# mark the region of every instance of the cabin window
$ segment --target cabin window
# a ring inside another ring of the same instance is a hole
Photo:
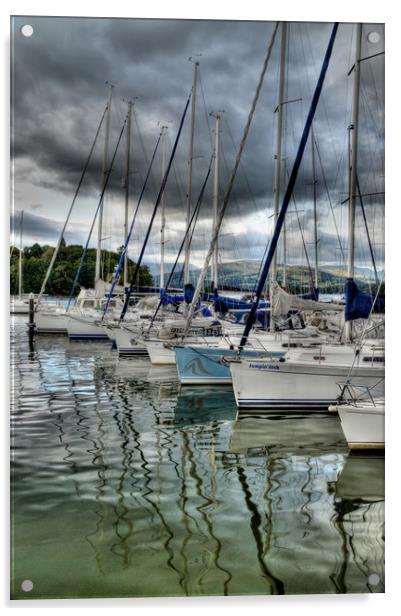
[[[369,362],[384,363],[384,356],[373,356],[371,357],[364,357],[363,360],[365,362]]]
[[[91,300],[85,300],[83,303],[83,308],[89,308],[94,307],[94,302]]]
[[[313,359],[316,360],[324,360],[326,359],[325,356],[315,355],[317,356],[313,356]]]

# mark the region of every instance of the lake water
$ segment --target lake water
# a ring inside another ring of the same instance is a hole
[[[384,592],[384,458],[349,455],[338,417],[326,414],[265,416],[238,415],[231,387],[180,389],[174,368],[153,368],[147,360],[120,359],[107,343],[69,342],[66,337],[37,337],[29,348],[24,316],[13,318],[12,339],[12,539],[11,594],[14,599],[51,598],[322,593],[361,593]]]

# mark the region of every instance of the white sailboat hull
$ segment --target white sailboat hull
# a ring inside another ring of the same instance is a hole
[[[70,339],[81,340],[89,339],[90,340],[109,340],[109,337],[104,327],[96,323],[89,317],[85,318],[84,316],[70,316],[67,320],[67,332]]]
[[[12,297],[10,303],[10,313],[13,314],[23,314],[28,315],[29,313],[29,303],[21,299]]]
[[[45,333],[54,334],[67,334],[67,327],[68,315],[64,312],[51,311],[47,312],[39,310],[35,312],[34,321],[35,319],[35,332],[41,334]]]
[[[124,356],[147,356],[148,352],[140,332],[135,332],[135,330],[129,330],[121,327],[114,330],[115,342],[119,355]]]
[[[348,380],[354,355],[350,355],[349,361],[342,364],[317,364],[283,361],[278,361],[248,360],[230,364],[234,393],[238,409],[262,409],[277,410],[288,409],[292,410],[301,409],[326,409],[337,400],[339,388],[337,384]],[[382,382],[384,388],[384,366],[360,365],[352,367],[352,380],[355,385],[373,387]]]
[[[165,341],[145,341],[145,345],[152,365],[176,365],[176,360],[174,347],[172,347]]]
[[[384,426],[385,422],[384,405],[384,401],[382,400],[374,403],[368,401],[364,402],[360,401],[354,404],[346,404],[336,405],[344,435],[350,449],[377,449],[384,448],[385,444]]]

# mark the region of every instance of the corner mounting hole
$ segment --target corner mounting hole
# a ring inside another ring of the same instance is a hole
[[[375,586],[379,584],[380,580],[380,578],[378,574],[376,573],[372,573],[374,574],[370,574],[368,578],[368,581],[370,585]]]
[[[377,44],[380,40],[380,38],[381,38],[379,33],[374,31],[372,31],[368,33],[367,37],[369,42],[373,44]]]
[[[32,36],[34,31],[32,26],[28,24],[24,24],[20,29],[21,33],[24,37],[30,37]]]
[[[32,591],[33,587],[33,583],[31,580],[27,579],[21,583],[21,588],[24,592],[28,592]]]

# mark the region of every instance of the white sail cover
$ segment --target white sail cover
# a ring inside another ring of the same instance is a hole
[[[273,299],[272,314],[275,316],[287,315],[290,310],[309,311],[344,311],[344,305],[333,303],[328,303],[305,299],[290,294],[280,287],[278,283],[274,283]]]

